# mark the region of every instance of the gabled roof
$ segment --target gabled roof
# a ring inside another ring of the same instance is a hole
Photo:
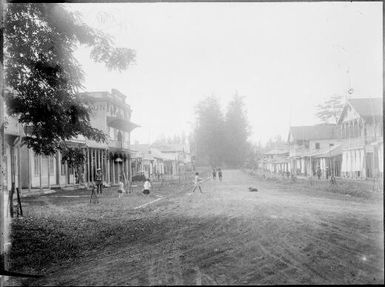
[[[156,145],[156,144],[152,146],[163,152],[187,152],[185,146],[182,144],[170,144]]]
[[[335,124],[317,124],[319,125],[307,126],[298,126],[290,127],[289,136],[289,140],[290,138],[290,134],[293,136],[294,140],[315,140],[338,138],[338,135]]]
[[[136,152],[141,154],[144,159],[152,160],[155,158],[161,159],[168,160],[170,157],[165,154],[164,154],[159,150],[156,148],[155,148],[148,144],[138,144],[134,145],[131,145],[130,149],[131,149]]]
[[[282,155],[287,154],[289,153],[289,149],[288,147],[284,149],[283,148],[281,149],[276,149],[268,150],[270,151],[263,153],[266,155]]]
[[[360,116],[366,120],[369,120],[374,117],[382,117],[383,115],[383,99],[381,98],[351,98],[353,99],[348,99],[342,111],[339,119],[338,122],[339,123],[341,122],[346,112],[347,107],[349,106],[353,108]]]

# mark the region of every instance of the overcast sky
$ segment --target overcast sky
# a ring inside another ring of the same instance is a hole
[[[162,134],[171,135],[184,131],[188,133],[194,120],[194,105],[208,95],[218,96],[224,108],[236,91],[245,98],[248,117],[252,130],[251,140],[265,142],[276,134],[287,138],[289,125],[308,125],[319,123],[315,116],[315,106],[333,95],[345,95],[351,87],[354,91],[351,97],[382,97],[382,34],[382,2],[365,2],[345,3],[322,2],[318,3],[155,3],[65,4],[81,12],[86,23],[113,36],[116,45],[135,49],[137,54],[136,63],[123,72],[110,72],[101,64],[95,64],[89,58],[89,50],[82,48],[75,52],[86,74],[86,91],[95,91],[117,89],[127,95],[127,102],[133,109],[132,121],[143,126],[132,132],[132,142],[149,143]]]

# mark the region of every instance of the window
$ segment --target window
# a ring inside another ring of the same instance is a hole
[[[330,142],[329,147],[333,147],[334,145],[335,144],[331,143]]]
[[[34,156],[34,174],[35,176],[39,176],[40,172],[40,166],[39,157],[36,153]]]
[[[315,143],[315,149],[320,149],[320,143]]]

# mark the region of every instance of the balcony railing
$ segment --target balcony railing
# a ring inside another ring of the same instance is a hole
[[[111,147],[116,148],[129,149],[130,146],[128,142],[115,140],[110,140],[108,146]]]

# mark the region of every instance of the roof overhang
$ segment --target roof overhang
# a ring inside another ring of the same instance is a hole
[[[107,119],[107,125],[109,126],[123,131],[130,132],[137,127],[139,127],[140,126],[128,120],[123,119],[115,117],[112,117],[108,116]]]

